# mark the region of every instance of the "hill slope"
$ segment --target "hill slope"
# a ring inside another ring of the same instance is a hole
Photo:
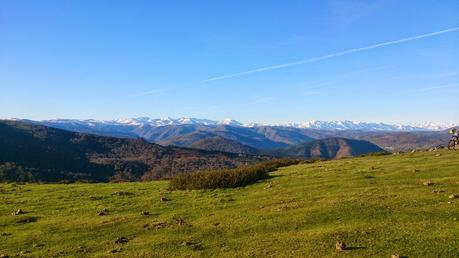
[[[76,180],[106,181],[110,179],[139,180],[156,179],[190,171],[217,168],[229,168],[258,161],[264,158],[247,155],[189,149],[174,147],[165,147],[138,139],[124,139],[83,134],[70,132],[38,125],[33,125],[9,121],[11,122],[0,122],[0,164],[9,163],[0,167],[0,180],[41,181]]]
[[[270,153],[280,156],[285,156],[312,159],[332,159],[358,156],[369,153],[373,153],[386,152],[376,145],[367,141],[342,138],[328,138],[321,140],[317,140],[310,142],[288,147],[281,149],[274,150]]]
[[[257,154],[259,152],[254,148],[240,143],[236,141],[225,138],[210,132],[198,131],[182,135],[171,137],[169,139],[157,142],[159,144],[165,146],[169,146],[171,145],[198,149],[216,151],[221,151],[235,153]]]
[[[327,161],[288,167],[272,173],[272,178],[244,188],[169,192],[166,181],[134,183],[53,185],[39,184],[16,185],[0,184],[0,253],[11,257],[21,252],[33,257],[186,257],[317,257],[389,257],[393,254],[408,257],[457,257],[459,242],[459,199],[448,199],[451,194],[459,195],[458,183],[459,151],[436,151]],[[341,252],[335,250],[336,241],[344,241],[349,248]],[[14,216],[10,213],[20,208],[28,213]],[[103,209],[108,209],[102,217],[96,214]],[[151,215],[141,215],[145,210]],[[429,181],[432,185],[423,185]],[[120,190],[127,194],[120,195]]]

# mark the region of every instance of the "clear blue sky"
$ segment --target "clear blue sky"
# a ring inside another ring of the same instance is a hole
[[[116,1],[112,0],[44,1],[2,0],[0,4],[0,117],[14,117],[35,119],[68,118],[110,119],[145,116],[156,117],[199,117],[219,120],[228,117],[244,122],[252,121],[274,123],[311,120],[349,120],[403,123],[422,121],[459,122],[459,30],[434,35],[284,67],[276,66],[384,43],[459,27],[459,0],[379,1],[244,1]]]

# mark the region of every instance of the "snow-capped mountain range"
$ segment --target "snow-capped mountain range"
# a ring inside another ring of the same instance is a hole
[[[219,121],[195,118],[156,118],[141,117],[137,118],[110,120],[96,120],[90,119],[86,120],[68,119],[57,119],[41,121],[40,122],[51,124],[84,125],[89,127],[94,126],[108,126],[112,125],[123,126],[146,126],[155,127],[177,125],[186,125],[190,124],[195,125],[216,126],[221,125],[227,125],[239,127],[277,126],[289,127],[307,129],[330,130],[350,130],[373,131],[400,131],[404,132],[411,131],[438,131],[450,128],[456,125],[449,123],[436,123],[430,122],[406,125],[366,122],[359,122],[346,120],[342,121],[323,121],[313,120],[302,123],[272,124],[264,124],[252,123],[244,124],[232,119],[226,119]]]

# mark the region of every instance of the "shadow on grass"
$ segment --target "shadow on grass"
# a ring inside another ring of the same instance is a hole
[[[367,249],[367,247],[353,246],[349,246],[351,247],[347,247],[343,250],[346,251],[356,250],[363,249]]]

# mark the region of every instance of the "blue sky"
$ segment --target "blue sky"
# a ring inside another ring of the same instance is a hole
[[[335,56],[333,54],[459,27],[459,1],[398,1],[394,0],[378,1],[169,1],[45,1],[3,0],[0,4],[0,117],[14,117],[35,119],[68,118],[110,119],[145,116],[154,117],[195,117],[219,120],[228,117],[244,122],[277,123],[312,120],[350,120],[401,123],[432,121],[459,123],[459,29]],[[311,61],[282,67],[301,60]]]

